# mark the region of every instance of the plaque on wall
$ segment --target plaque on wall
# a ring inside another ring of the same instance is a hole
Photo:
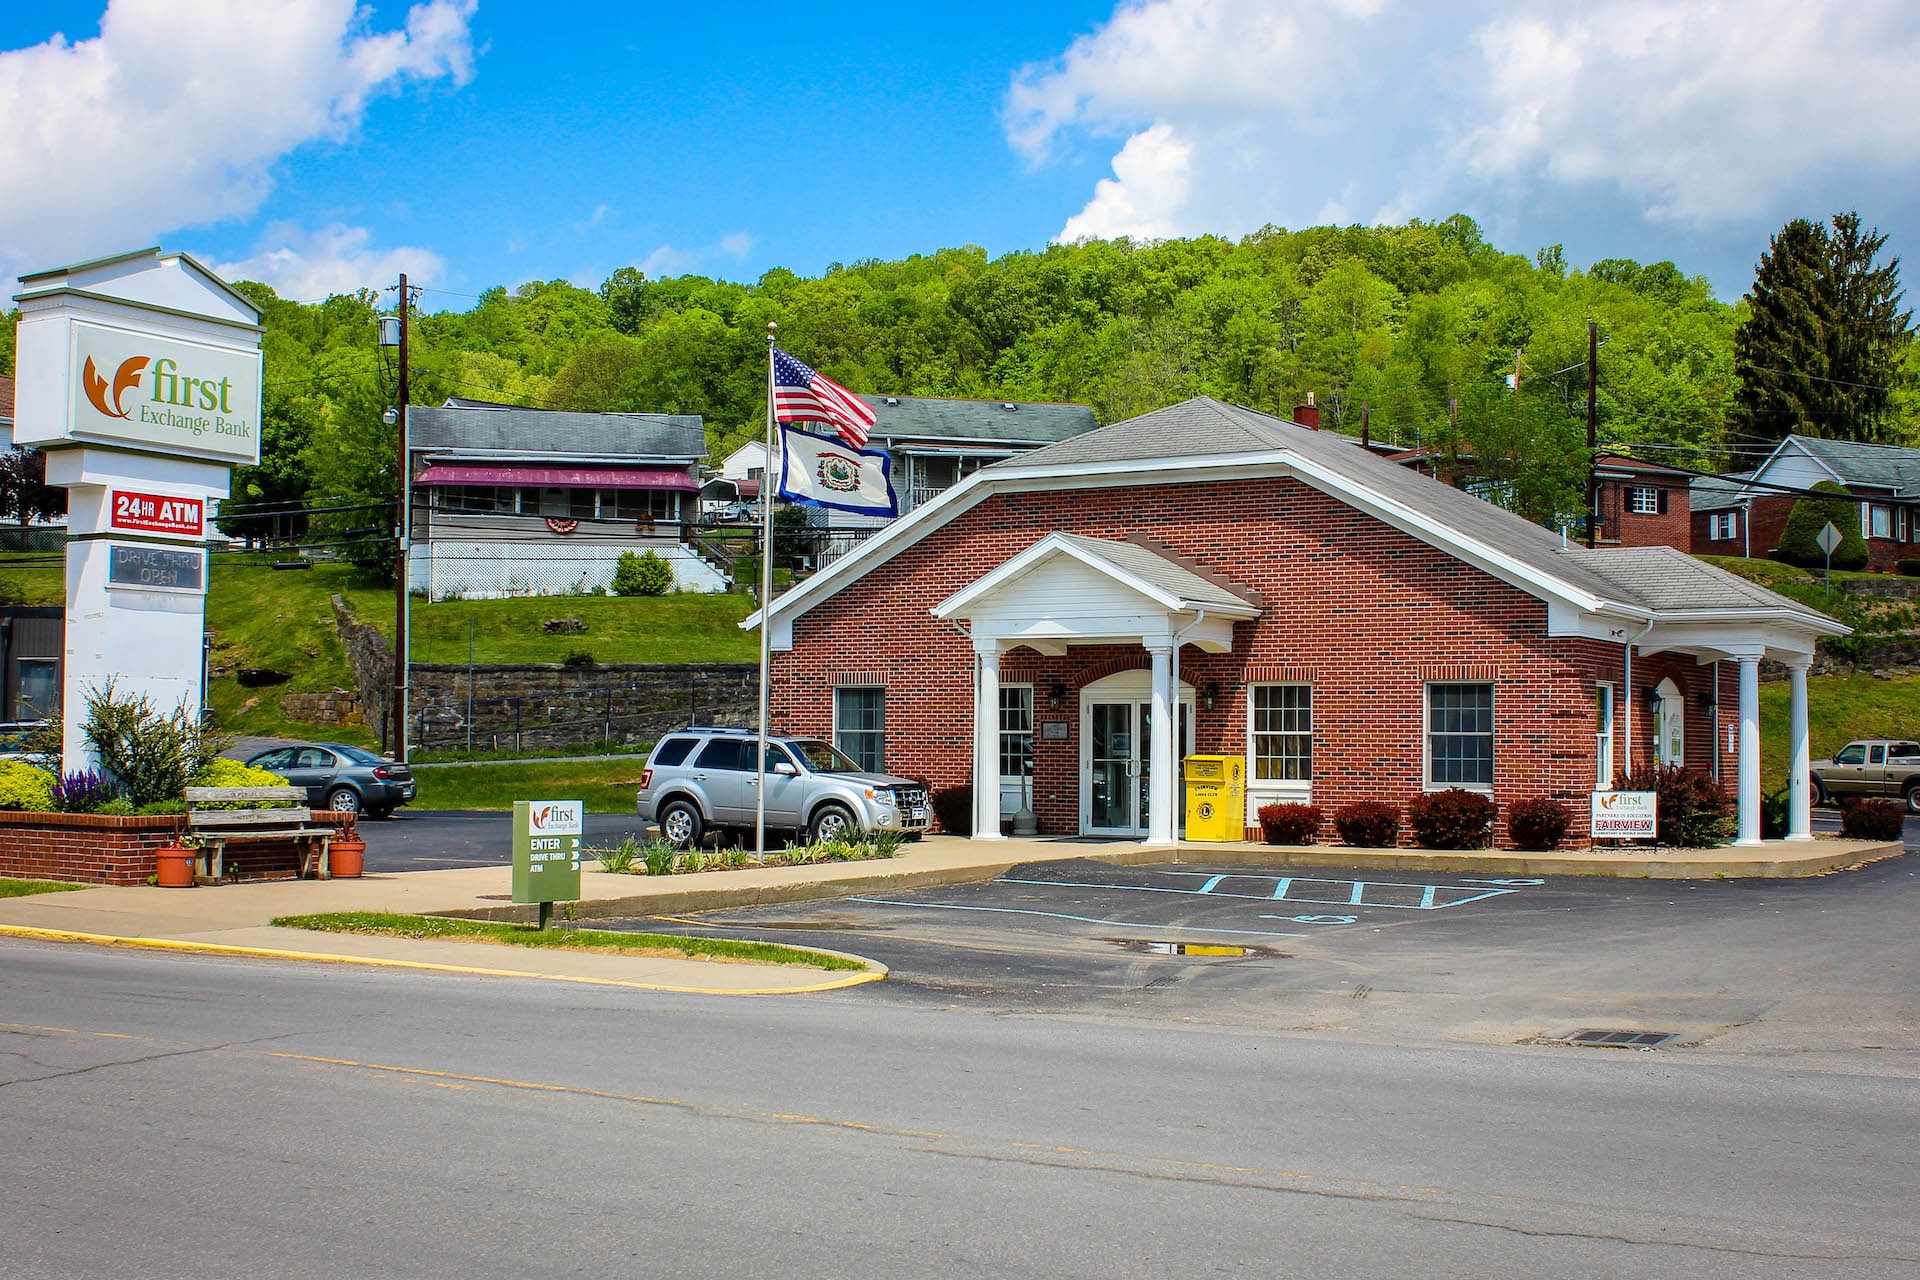
[[[205,590],[205,552],[198,549],[189,550],[140,545],[114,544],[110,550],[108,585],[112,587],[198,592]]]
[[[1066,741],[1069,737],[1069,725],[1067,721],[1059,720],[1057,721],[1045,721],[1041,722],[1042,740],[1047,741]]]

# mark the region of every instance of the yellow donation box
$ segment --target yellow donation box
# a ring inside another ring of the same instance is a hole
[[[1245,839],[1245,758],[1240,756],[1195,755],[1185,758],[1186,816],[1185,838],[1192,841],[1239,841]]]

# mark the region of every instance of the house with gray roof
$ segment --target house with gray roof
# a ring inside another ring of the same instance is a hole
[[[1588,845],[1590,799],[1661,765],[1697,770],[1737,793],[1738,843],[1760,842],[1759,664],[1775,659],[1789,668],[1791,840],[1810,839],[1806,673],[1818,638],[1847,633],[1836,620],[1668,546],[1589,548],[1336,435],[1204,397],[996,461],[928,500],[746,621],[769,632],[772,721],[795,733],[856,733],[874,768],[973,790],[972,837],[993,840],[1015,813],[1047,833],[1173,844],[1181,839],[1180,762],[1195,753],[1242,758],[1248,793],[1233,833],[1256,839],[1261,806],[1299,802],[1332,814],[1360,800],[1412,805],[1437,792],[1463,790],[1494,802],[1496,844],[1513,842],[1505,817],[1520,800],[1557,799],[1574,815],[1569,844]]]
[[[440,407],[411,407],[408,426],[413,525],[410,577],[432,599],[580,593],[609,586],[620,553],[654,551],[672,563],[677,590],[720,591],[728,587],[727,573],[700,553],[696,543],[697,499],[706,452],[704,424],[696,415],[567,412],[452,398]]]
[[[1765,557],[1777,548],[1794,502],[1822,481],[1842,484],[1857,500],[1859,529],[1869,548],[1869,569],[1892,572],[1899,560],[1920,555],[1920,449],[1789,435],[1754,469],[1718,477],[1700,477],[1692,483],[1691,549],[1697,554],[1726,554]]]

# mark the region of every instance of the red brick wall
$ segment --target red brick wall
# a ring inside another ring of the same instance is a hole
[[[793,651],[773,654],[772,704],[775,724],[795,732],[830,733],[835,684],[885,683],[887,690],[886,768],[943,787],[970,782],[973,711],[971,642],[928,610],[1054,529],[1113,539],[1132,532],[1152,536],[1263,595],[1267,610],[1258,621],[1235,625],[1233,652],[1209,656],[1188,645],[1181,654],[1181,679],[1198,690],[1218,685],[1216,706],[1195,716],[1196,750],[1240,754],[1246,750],[1248,681],[1301,678],[1314,684],[1314,802],[1329,811],[1361,798],[1404,802],[1422,788],[1425,682],[1438,679],[1486,679],[1496,688],[1495,799],[1499,804],[1556,794],[1582,813],[1594,776],[1592,682],[1600,677],[1620,685],[1620,646],[1547,637],[1545,604],[1299,482],[1280,479],[996,495],[795,620]],[[1002,681],[1034,683],[1036,720],[1066,720],[1067,741],[1035,740],[1034,808],[1045,834],[1078,830],[1079,687],[1114,671],[1148,664],[1144,648],[1073,648],[1060,659],[1021,649],[1002,656]],[[1691,696],[1707,678],[1690,660],[1636,662],[1636,686],[1671,672]],[[1061,709],[1047,708],[1049,685],[1067,689]]]
[[[185,820],[174,816],[126,817],[0,811],[0,876],[119,885],[143,884],[156,872],[155,850],[171,842]]]
[[[1692,538],[1689,490],[1685,484],[1644,484],[1605,480],[1598,487],[1598,504],[1603,520],[1600,542],[1607,545],[1640,546],[1668,545],[1683,550],[1690,550]],[[1667,512],[1653,514],[1637,513],[1627,510],[1626,491],[1627,487],[1650,487],[1666,490]]]

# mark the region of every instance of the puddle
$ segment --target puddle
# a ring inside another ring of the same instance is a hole
[[[1124,949],[1148,955],[1183,956],[1203,958],[1289,958],[1288,954],[1263,946],[1131,939],[1106,939]]]

